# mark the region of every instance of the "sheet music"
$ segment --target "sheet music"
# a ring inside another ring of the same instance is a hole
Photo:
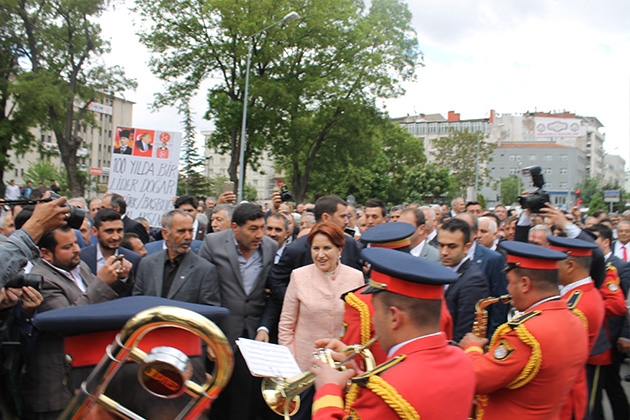
[[[239,338],[235,341],[241,352],[252,375],[259,377],[278,377],[289,378],[298,375],[301,371],[294,357],[288,347],[270,343],[266,343],[249,339]]]

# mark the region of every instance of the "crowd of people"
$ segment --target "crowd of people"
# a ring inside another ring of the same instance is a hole
[[[163,215],[160,227],[149,226],[147,220],[128,218],[125,198],[115,192],[87,202],[84,198],[46,200],[37,204],[15,204],[0,214],[0,258],[6,262],[0,272],[0,315],[3,342],[20,343],[0,347],[3,361],[0,398],[5,419],[57,419],[87,374],[73,367],[61,336],[37,328],[37,315],[56,309],[94,304],[129,296],[154,296],[181,302],[228,308],[229,314],[216,322],[232,347],[235,359],[231,380],[206,415],[212,419],[270,419],[278,417],[265,405],[260,390],[261,379],[252,376],[235,342],[241,337],[288,346],[301,370],[313,372],[316,384],[303,393],[295,419],[389,418],[416,419],[604,419],[602,396],[605,391],[615,420],[630,418],[630,410],[619,369],[630,348],[626,301],[630,282],[630,212],[622,215],[600,211],[587,218],[576,208],[567,213],[548,204],[535,213],[523,208],[520,215],[500,204],[488,211],[481,203],[456,197],[449,206],[412,204],[390,206],[375,197],[358,206],[333,195],[318,198],[315,203],[286,204],[276,192],[270,205],[236,201],[234,194],[228,191],[217,198],[173,197],[173,208]],[[371,349],[377,368],[367,371],[361,360],[351,360],[346,370],[337,370],[311,355],[321,346],[330,349],[337,360],[345,359],[344,349],[354,343]],[[80,226],[69,226],[70,205],[85,209],[86,216]],[[40,288],[10,282],[26,273],[42,277]],[[44,186],[29,190],[28,198],[49,197]],[[7,199],[18,200],[25,192],[7,188]]]

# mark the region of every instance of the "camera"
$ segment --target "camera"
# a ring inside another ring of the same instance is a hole
[[[67,220],[68,226],[74,229],[80,229],[81,226],[87,213],[87,210],[74,206],[66,204],[63,204],[62,207],[67,207],[70,211],[70,216]],[[61,196],[51,191],[50,194],[50,201],[55,200],[61,197]]]
[[[533,213],[539,213],[542,208],[545,207],[545,203],[550,202],[550,198],[547,192],[541,188],[545,185],[544,177],[542,174],[542,170],[540,166],[530,166],[522,170],[523,175],[530,175],[532,179],[533,184],[537,189],[533,192],[518,197],[519,203],[523,209],[528,209]]]
[[[43,281],[43,276],[39,274],[26,274],[23,272],[18,272],[16,276],[6,283],[3,287],[5,288],[20,288],[29,286],[39,290],[41,289],[41,285]]]
[[[285,202],[289,201],[293,201],[293,197],[291,192],[289,191],[287,186],[286,185],[282,185],[280,190],[279,193],[282,201]]]

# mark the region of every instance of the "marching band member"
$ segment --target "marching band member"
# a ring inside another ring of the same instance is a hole
[[[445,334],[439,330],[441,302],[444,286],[457,280],[457,275],[441,265],[389,249],[369,248],[363,251],[363,256],[371,265],[371,278],[368,288],[362,293],[373,294],[374,315],[373,324],[381,346],[388,356],[388,360],[370,372],[355,377],[355,370],[338,371],[318,360],[314,361],[315,365],[311,370],[316,376],[315,385],[317,389],[313,406],[313,420],[350,418],[373,419],[390,419],[395,418],[433,420],[454,419],[466,419],[469,411],[474,389],[474,375],[471,364],[461,349],[448,345]],[[351,377],[353,381],[344,401],[342,397],[347,383]],[[417,380],[419,374],[432,380]]]
[[[492,338],[488,352],[483,352],[488,340],[468,333],[460,343],[473,363],[477,382],[477,419],[487,420],[513,418],[521,420],[557,419],[577,376],[582,375],[588,352],[587,335],[579,319],[570,312],[558,292],[558,262],[566,258],[566,254],[526,243],[505,241],[501,245],[507,252],[507,290],[511,294],[514,307],[522,312],[520,316],[499,327]]]

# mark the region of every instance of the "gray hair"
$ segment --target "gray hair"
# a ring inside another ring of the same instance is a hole
[[[432,207],[426,206],[421,206],[418,208],[424,212],[425,212],[425,218],[428,214],[428,219],[432,222],[435,220],[436,216],[434,211]],[[439,208],[439,206],[435,205],[436,206]]]
[[[177,214],[191,218],[194,221],[193,217],[187,212],[183,210],[179,209],[173,209],[164,214],[161,221],[162,227],[170,231],[170,230],[172,226],[172,221],[175,215]]]
[[[435,212],[436,211],[437,211],[441,212],[442,210],[441,206],[437,204],[434,204],[429,207]]]
[[[496,221],[493,217],[487,217],[483,216],[478,219],[479,223],[487,221],[488,223],[488,229],[492,234],[496,233],[498,229]]]
[[[227,217],[231,222],[232,218],[236,206],[235,206],[231,204],[220,204],[216,206],[215,206],[213,210],[212,214],[215,214],[220,211],[225,210]]]
[[[456,205],[454,204],[460,200],[463,202],[465,202],[464,198],[460,197],[458,197],[454,198],[451,202],[451,208],[452,208]]]
[[[544,231],[546,236],[551,236],[552,234],[552,233],[551,229],[547,227],[548,226],[542,224],[538,224],[530,228],[530,232],[532,231],[536,231],[541,230],[539,231]]]

